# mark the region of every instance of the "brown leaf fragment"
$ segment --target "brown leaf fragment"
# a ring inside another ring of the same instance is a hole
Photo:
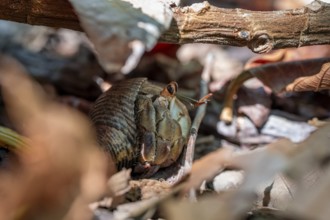
[[[304,216],[292,213],[287,212],[285,211],[272,208],[263,207],[261,208],[255,209],[250,212],[249,211],[249,215],[248,219],[251,220],[295,220],[306,220],[308,219]]]
[[[281,49],[283,50],[279,50],[265,54],[259,55],[250,59],[245,65],[244,68],[245,70],[257,67],[262,65],[272,63],[284,61],[287,50],[285,49]]]
[[[326,63],[324,64],[323,64],[321,69],[318,74],[317,72],[315,75],[303,77],[300,77],[294,80],[295,81],[286,86],[285,90],[288,91],[300,92],[305,91],[314,91],[316,92],[322,90],[329,89],[330,87],[330,63]]]
[[[290,62],[284,62],[265,65],[261,66],[257,68],[250,69],[249,72],[260,80],[266,85],[271,88],[275,92],[280,92],[286,89],[286,86],[292,83],[297,79],[301,77],[313,76],[319,73],[323,65],[324,64],[329,62],[330,58],[322,58],[316,59],[305,60]],[[314,89],[311,90],[314,91]]]
[[[274,177],[274,179],[269,182],[261,187],[258,187],[258,192],[257,190],[259,197],[257,203],[258,207],[266,206],[270,208],[276,208],[282,210],[286,209],[293,202],[295,190],[295,186],[291,181],[283,175],[279,174]]]
[[[205,198],[197,203],[192,203],[185,201],[178,202],[178,201],[171,200],[164,204],[163,208],[166,215],[166,219],[177,220],[187,219],[192,220],[199,220],[203,219],[214,220],[234,220],[232,213],[236,210],[230,206],[225,198],[213,197],[210,198]]]
[[[192,168],[190,176],[188,180],[185,184],[185,190],[183,191],[188,191],[191,189],[198,189],[201,185],[203,181],[212,179],[224,169],[228,161],[231,160],[232,156],[232,150],[224,148],[222,148],[218,150],[209,154],[202,158],[194,162]]]
[[[131,181],[130,184],[132,188],[139,188],[139,189],[141,192],[141,199],[143,200],[152,198],[156,197],[160,197],[165,195],[169,193],[171,190],[172,185],[166,181],[162,181],[150,179],[143,179],[141,180]]]
[[[287,171],[290,176],[296,179],[302,178],[306,173],[312,171],[316,168],[320,167],[326,162],[329,157],[330,153],[329,142],[330,124],[328,123],[323,126],[319,128],[314,132],[304,141],[298,145],[299,152],[290,161],[290,165]]]
[[[269,53],[255,56],[250,59],[245,65],[244,69],[249,69],[257,67],[262,65],[281,62],[286,62],[297,61],[301,60],[312,59],[328,57],[330,56],[330,46],[328,45],[314,45],[312,46],[303,47],[297,48],[292,48],[284,49],[273,51]]]
[[[330,208],[329,201],[330,193],[329,189],[330,185],[330,171],[328,167],[327,170],[322,175],[318,182],[311,187],[303,193],[301,193],[297,199],[297,202],[293,203],[291,208],[294,212],[303,214],[301,216],[305,216],[309,219],[328,220],[330,215]]]

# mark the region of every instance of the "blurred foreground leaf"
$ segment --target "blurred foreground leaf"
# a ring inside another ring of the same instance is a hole
[[[17,129],[30,140],[30,148],[23,148],[17,153],[19,164],[11,169],[0,171],[0,219],[65,219],[89,219],[93,214],[87,209],[87,204],[99,198],[105,192],[106,182],[107,164],[106,159],[97,146],[93,131],[90,127],[88,120],[79,113],[62,105],[49,101],[39,85],[29,79],[21,65],[10,58],[0,56],[0,81],[2,93],[9,116]]]

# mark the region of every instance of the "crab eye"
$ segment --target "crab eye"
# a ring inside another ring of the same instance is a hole
[[[167,91],[168,91],[170,95],[174,95],[177,91],[178,86],[176,82],[171,82],[171,83],[167,85]]]
[[[168,92],[172,95],[174,94],[174,87],[173,89],[172,85],[168,85],[167,88]]]

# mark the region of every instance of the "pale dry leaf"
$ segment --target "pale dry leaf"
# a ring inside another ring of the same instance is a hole
[[[159,201],[157,198],[151,198],[151,199],[128,203],[123,204],[117,207],[117,209],[114,213],[114,219],[118,220],[131,219],[150,219],[156,211],[155,206]]]
[[[305,122],[301,122],[290,120],[286,118],[272,114],[273,115],[270,115],[267,121],[261,130],[261,134],[270,135],[277,137],[287,138],[291,140],[292,142],[296,143],[301,142],[309,137],[309,136],[312,132],[316,130],[316,127],[312,126]]]
[[[98,53],[98,57],[105,70],[109,72],[120,71],[126,73],[130,72],[137,64],[145,50],[150,50],[156,43],[162,32],[166,30],[169,26],[172,18],[172,12],[169,5],[173,2],[179,5],[179,0],[172,1],[164,0],[99,0],[91,2],[87,0],[70,0],[70,1],[77,13],[81,23],[86,32],[93,43]]]
[[[287,172],[292,177],[296,179],[303,178],[305,174],[312,171],[322,165],[326,161],[330,154],[330,150],[328,146],[329,140],[330,124],[328,123],[317,129],[315,132],[314,132],[304,141],[298,145],[299,152],[290,161],[290,165]]]
[[[295,193],[296,188],[294,183],[293,183],[287,178],[283,175],[279,174],[275,176],[273,180],[264,184],[257,188],[258,197],[257,204],[258,207],[266,207],[284,210],[289,207],[289,206],[293,201]]]
[[[225,191],[237,189],[241,184],[243,182],[244,176],[244,171],[230,170],[226,171],[225,171],[216,176],[213,181],[213,187],[216,192],[225,192]]]
[[[282,153],[282,148],[290,148],[290,145],[287,144],[292,142],[285,140],[280,140],[270,144],[265,148],[259,148],[253,151],[241,155],[237,155],[232,162],[234,164],[239,167],[243,167],[246,172],[246,177],[240,189],[241,192],[251,193],[255,191],[257,187],[266,182],[271,181],[276,174],[286,168],[288,163],[288,157],[286,154],[286,150]]]
[[[329,166],[324,173],[323,173],[315,184],[307,190],[301,190],[301,188],[299,193],[295,202],[291,204],[290,210],[296,213],[301,213],[302,216],[306,216],[307,219],[324,220],[329,219],[330,211],[329,199],[330,195],[329,191],[330,183],[330,177]]]

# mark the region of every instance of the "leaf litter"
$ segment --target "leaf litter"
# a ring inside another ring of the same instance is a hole
[[[77,99],[81,101],[83,112],[87,113],[90,102],[83,103],[89,98],[82,95],[78,81],[74,82],[78,89],[70,101],[51,83],[45,86],[45,81],[39,81],[40,86],[27,77],[24,69],[15,60],[2,56],[0,65],[2,94],[13,129],[26,137],[30,147],[17,152],[18,159],[11,161],[9,169],[0,171],[2,181],[0,185],[1,195],[1,214],[4,219],[92,219],[93,214],[95,219],[145,219],[154,218],[177,219],[252,219],[261,215],[265,219],[325,219],[328,214],[328,162],[329,152],[327,147],[329,128],[328,122],[315,119],[308,123],[305,115],[290,111],[279,100],[288,100],[290,94],[301,102],[293,103],[306,108],[305,96],[312,93],[297,93],[295,91],[328,89],[328,58],[318,58],[328,56],[329,50],[326,46],[309,47],[289,50],[283,50],[274,55],[254,58],[245,66],[245,70],[253,73],[259,80],[250,81],[241,88],[235,84],[235,90],[232,94],[237,100],[231,107],[233,122],[228,125],[228,120],[219,121],[218,116],[229,97],[222,92],[231,87],[228,83],[243,70],[243,62],[237,57],[230,57],[226,49],[205,45],[185,45],[186,52],[178,53],[179,60],[175,57],[141,58],[147,65],[138,66],[139,70],[134,76],[141,75],[152,59],[153,67],[158,66],[163,72],[158,76],[154,76],[150,67],[150,74],[166,83],[173,80],[178,81],[180,86],[186,84],[186,94],[197,100],[199,96],[202,66],[206,66],[208,57],[214,57],[209,67],[207,85],[214,96],[207,106],[204,119],[191,143],[196,152],[209,152],[212,144],[213,153],[194,156],[200,158],[192,163],[193,152],[188,155],[190,166],[186,167],[174,184],[163,179],[130,180],[130,170],[116,172],[110,158],[106,158],[98,149],[92,128],[84,115],[62,104],[73,106]],[[110,85],[119,79],[126,78],[121,74],[105,74],[101,71],[84,79],[97,88],[88,88],[99,93],[101,89],[95,78]],[[324,111],[323,115],[327,116],[328,110],[311,97],[313,107],[309,115],[317,115],[317,111]],[[324,91],[320,93],[326,101],[329,95]],[[73,83],[72,79],[64,78],[66,82]],[[60,105],[57,98],[66,100]],[[291,92],[276,94],[279,90]],[[29,75],[33,68],[27,68]],[[66,84],[67,88],[75,84]],[[274,109],[280,105],[282,109]],[[203,55],[199,54],[203,50]]]

